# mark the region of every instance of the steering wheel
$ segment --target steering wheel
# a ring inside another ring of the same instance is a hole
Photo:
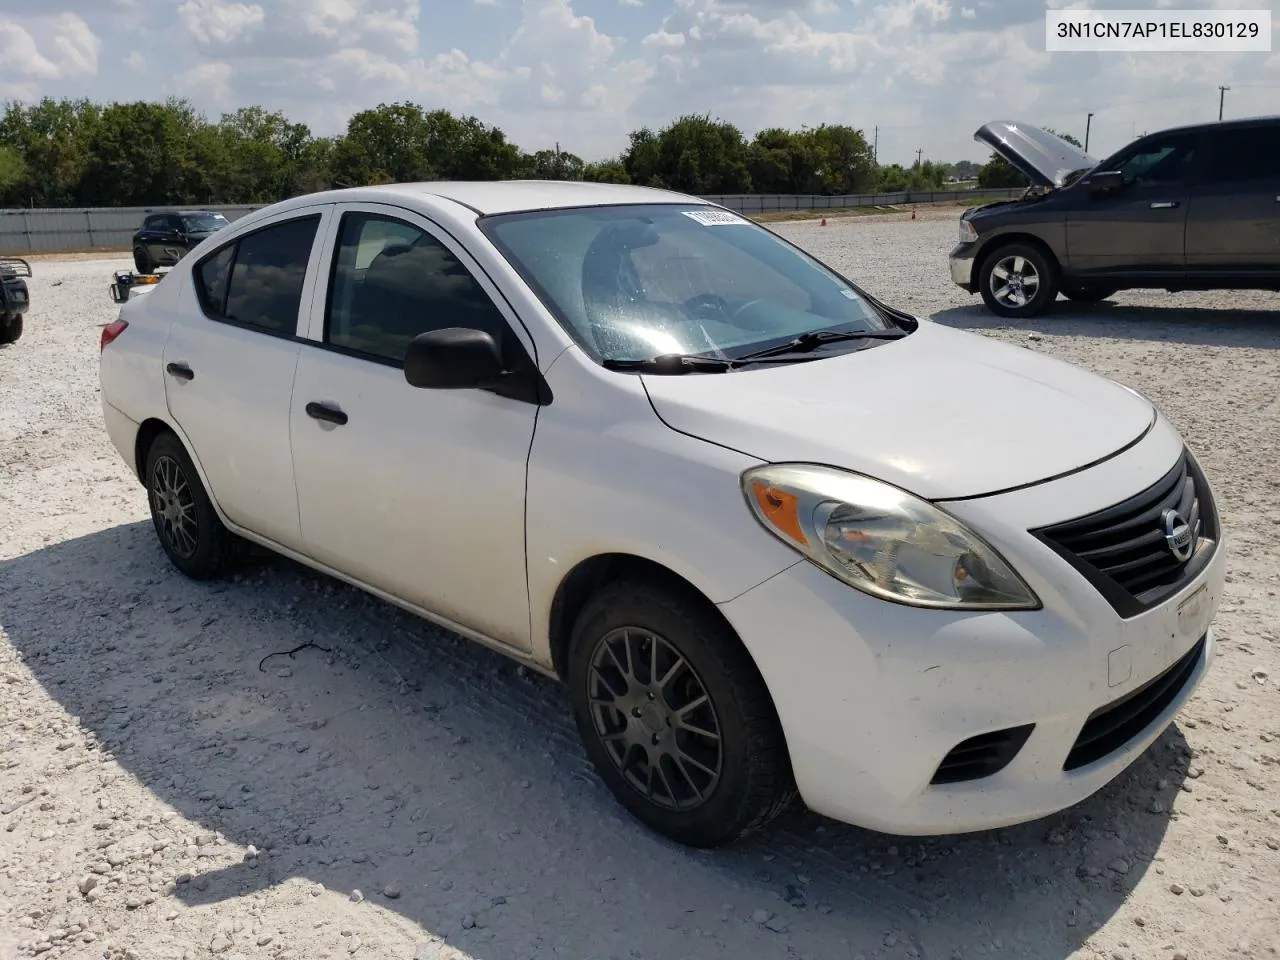
[[[681,309],[694,316],[705,316],[708,308],[713,308],[723,314],[727,311],[728,303],[723,297],[713,293],[704,293],[688,299],[680,304]]]
[[[766,298],[757,298],[745,302],[733,310],[729,316],[730,322],[743,326],[738,320],[752,307],[758,304],[767,304],[771,302]],[[749,326],[750,329],[764,329],[764,327],[756,326]]]

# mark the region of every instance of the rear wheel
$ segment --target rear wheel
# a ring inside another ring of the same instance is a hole
[[[0,344],[7,344],[16,342],[22,336],[24,325],[23,314],[14,314],[7,317],[0,317]]]
[[[635,579],[607,585],[587,603],[576,622],[570,648],[567,677],[577,725],[593,765],[619,802],[640,822],[681,844],[706,848],[728,844],[768,823],[795,799],[795,787],[781,729],[764,682],[736,636],[702,599],[686,591]]]
[[[1103,301],[1111,297],[1117,292],[1117,288],[1107,287],[1064,287],[1062,291],[1063,295],[1072,301],[1089,303]]]
[[[136,272],[140,274],[149,275],[155,272],[155,265],[152,261],[150,255],[144,247],[139,246],[134,248],[133,254]]]
[[[231,564],[235,539],[219,519],[185,448],[172,432],[163,432],[156,437],[147,453],[144,475],[153,524],[162,547],[175,567],[192,579],[208,579],[221,575]]]
[[[1053,302],[1058,292],[1058,281],[1056,265],[1036,247],[1029,244],[1011,243],[997,248],[986,257],[979,274],[980,291],[986,305],[995,315],[1017,319],[1028,318],[1039,314]]]

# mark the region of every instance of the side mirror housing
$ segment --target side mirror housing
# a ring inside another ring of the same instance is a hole
[[[499,345],[490,333],[478,329],[453,327],[425,332],[415,337],[408,346],[404,362],[404,377],[411,386],[432,389],[463,389],[489,386],[502,379],[506,374]]]
[[[1094,194],[1102,194],[1111,193],[1121,189],[1125,186],[1124,175],[1119,171],[1102,171],[1092,175],[1087,183]]]

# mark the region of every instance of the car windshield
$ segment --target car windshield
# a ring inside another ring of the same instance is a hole
[[[205,214],[185,215],[181,218],[185,229],[192,232],[215,231],[227,226],[229,222],[222,214]]]
[[[602,206],[487,216],[479,225],[576,341],[600,361],[640,361],[669,353],[735,359],[815,331],[872,332],[898,329],[844,280],[801,251],[749,220],[709,206],[667,204]]]

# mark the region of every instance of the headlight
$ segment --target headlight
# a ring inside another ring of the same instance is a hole
[[[962,218],[959,222],[959,243],[966,243],[978,240],[978,233],[969,220]]]
[[[770,464],[746,470],[741,484],[751,510],[765,528],[822,569],[850,585],[876,597],[915,606],[948,609],[1037,609],[1042,605],[1034,593],[989,544],[950,515],[922,499],[886,483],[838,469],[808,464]]]

